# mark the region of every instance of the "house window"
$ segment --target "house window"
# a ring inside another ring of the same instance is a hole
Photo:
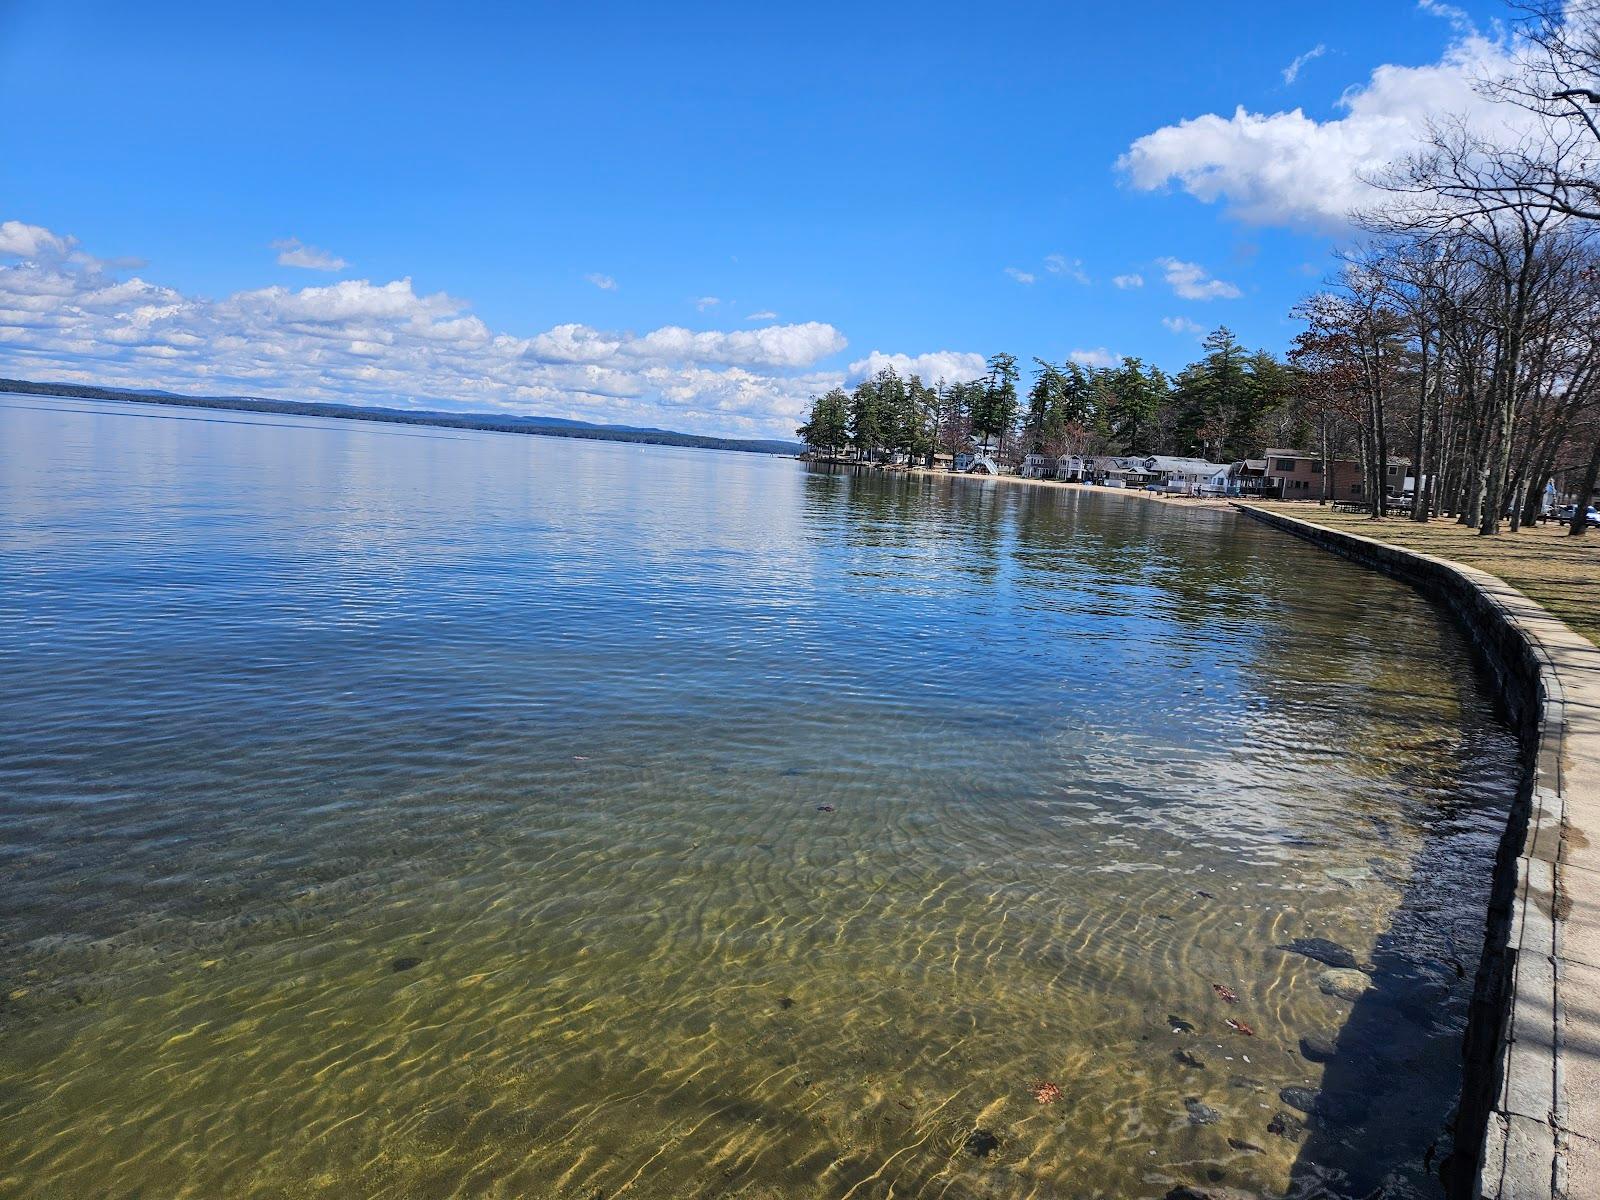
[[[1277,459],[1275,462],[1276,469],[1281,471],[1292,472],[1296,469],[1296,460],[1292,459]]]
[[[1358,483],[1351,485],[1351,493],[1357,495],[1361,494],[1362,490],[1362,485]]]
[[[1322,464],[1318,461],[1312,461],[1309,468],[1312,473],[1320,474],[1322,470]]]

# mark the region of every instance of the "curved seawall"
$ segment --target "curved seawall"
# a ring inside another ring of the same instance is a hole
[[[1509,717],[1522,740],[1526,769],[1497,858],[1484,945],[1464,1047],[1465,1069],[1450,1190],[1452,1195],[1506,1198],[1600,1196],[1600,952],[1600,844],[1600,775],[1600,650],[1504,581],[1483,571],[1238,503],[1239,512],[1408,582],[1454,611],[1496,678]]]

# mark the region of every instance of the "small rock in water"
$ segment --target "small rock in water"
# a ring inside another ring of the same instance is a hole
[[[1319,1094],[1317,1090],[1305,1087],[1287,1086],[1279,1090],[1279,1097],[1283,1102],[1304,1113],[1310,1114],[1316,1105]]]
[[[1353,952],[1343,945],[1328,939],[1315,938],[1297,938],[1288,944],[1278,945],[1278,949],[1288,952],[1298,954],[1331,967],[1340,968],[1354,968],[1360,966]]]
[[[974,1130],[964,1141],[963,1148],[974,1157],[985,1158],[998,1149],[1000,1143],[996,1135],[990,1130],[980,1128]]]
[[[1226,1140],[1228,1144],[1233,1150],[1250,1153],[1259,1153],[1263,1151],[1261,1147],[1247,1141],[1234,1137],[1230,1137]]]
[[[391,964],[391,971],[397,973],[407,971],[421,964],[421,958],[413,956],[404,956],[394,960]]]
[[[1370,869],[1362,867],[1327,868],[1324,873],[1327,877],[1343,884],[1348,887],[1354,888],[1357,883],[1366,881],[1372,877],[1372,873]]]
[[[1196,889],[1195,894],[1198,898],[1208,899],[1215,898],[1213,893],[1202,889]]]
[[[1195,1026],[1191,1023],[1175,1015],[1168,1014],[1167,1021],[1173,1032],[1178,1033],[1187,1033],[1194,1032]]]
[[[825,804],[817,805],[817,811],[825,813],[832,813],[836,811],[834,805]]]
[[[787,1010],[793,1007],[795,1002],[792,997],[786,995],[781,997],[778,1002],[781,1009]]]
[[[1261,1081],[1252,1077],[1240,1075],[1229,1076],[1228,1087],[1254,1091],[1262,1091],[1265,1085]]]
[[[1317,1063],[1325,1063],[1330,1061],[1337,1055],[1337,1041],[1331,1034],[1309,1034],[1301,1037],[1299,1042],[1300,1054],[1309,1061]]]
[[[1206,1066],[1205,1061],[1196,1054],[1188,1050],[1178,1050],[1173,1052],[1173,1058],[1180,1064],[1187,1067],[1198,1069],[1202,1069]]]
[[[1302,1136],[1305,1130],[1305,1124],[1299,1118],[1285,1112],[1277,1112],[1267,1126],[1267,1132],[1287,1139],[1296,1140]]]
[[[1359,1000],[1373,985],[1371,977],[1364,972],[1353,968],[1334,968],[1322,972],[1317,979],[1319,989],[1325,994],[1352,1002]]]
[[[1189,1117],[1190,1124],[1205,1125],[1213,1124],[1220,1120],[1220,1115],[1216,1110],[1205,1104],[1195,1097],[1189,1097],[1184,1100],[1184,1105]]]

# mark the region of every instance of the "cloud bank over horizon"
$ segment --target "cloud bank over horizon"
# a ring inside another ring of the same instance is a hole
[[[0,366],[6,374],[64,382],[415,407],[486,409],[611,423],[663,425],[699,434],[790,438],[814,395],[886,366],[960,379],[983,373],[982,356],[945,350],[916,356],[874,353],[845,367],[825,365],[850,344],[839,328],[815,321],[728,330],[694,330],[670,324],[640,334],[566,322],[527,337],[490,329],[463,300],[443,292],[419,295],[409,277],[382,283],[356,278],[296,289],[270,285],[212,300],[124,274],[131,265],[93,257],[72,237],[10,219],[0,224]]]

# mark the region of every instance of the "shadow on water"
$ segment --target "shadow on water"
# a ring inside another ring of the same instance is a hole
[[[1436,828],[1410,864],[1408,878],[1388,929],[1375,942],[1371,962],[1357,964],[1369,972],[1370,984],[1354,1001],[1323,1068],[1322,1084],[1307,1114],[1283,1104],[1281,1111],[1304,1122],[1305,1137],[1292,1170],[1287,1200],[1375,1200],[1394,1197],[1468,1195],[1478,1146],[1464,1129],[1458,1138],[1456,1127],[1465,1087],[1472,1088],[1474,1048],[1467,1044],[1469,1011],[1480,1002],[1478,981],[1488,912],[1497,900],[1486,872],[1495,845],[1506,838],[1510,794],[1454,797],[1439,810]],[[1456,1046],[1456,1054],[1439,1055],[1441,1040]],[[1434,1181],[1419,1191],[1420,1180]]]

